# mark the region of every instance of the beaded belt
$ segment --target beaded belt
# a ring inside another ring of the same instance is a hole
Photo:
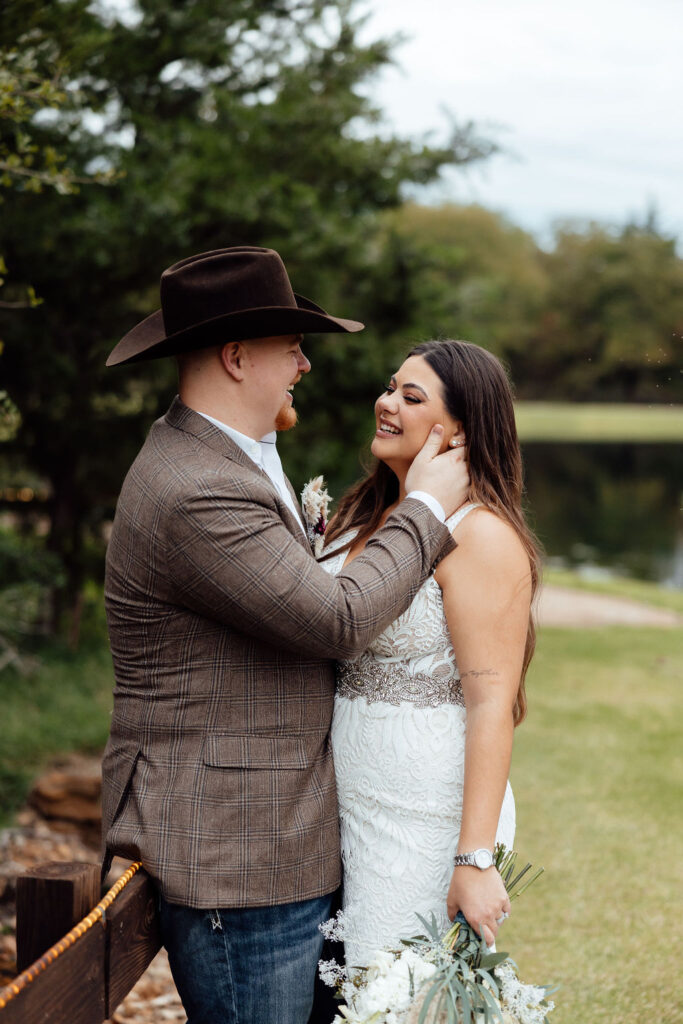
[[[339,696],[349,699],[364,697],[369,703],[382,702],[397,706],[402,702],[409,702],[420,708],[434,707],[450,704],[466,707],[459,678],[452,675],[442,678],[419,672],[410,674],[402,664],[383,665],[370,654],[364,654],[358,660],[338,662],[337,667],[337,692]]]

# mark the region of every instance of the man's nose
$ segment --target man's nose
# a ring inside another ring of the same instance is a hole
[[[301,350],[298,356],[298,368],[300,373],[302,374],[310,372],[311,368],[311,363]]]

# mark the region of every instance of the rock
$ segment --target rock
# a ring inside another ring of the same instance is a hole
[[[40,777],[34,785],[29,796],[29,803],[45,818],[70,822],[96,824],[101,821],[101,779],[99,762],[80,759],[75,763],[71,763],[68,767],[55,769]]]
[[[74,755],[57,763],[36,781],[28,797],[29,807],[22,811],[19,817],[21,824],[38,826],[41,821],[44,827],[49,821],[50,826],[67,835],[76,834],[92,848],[98,849],[100,841],[101,817],[101,772],[99,759],[85,757],[81,755]]]

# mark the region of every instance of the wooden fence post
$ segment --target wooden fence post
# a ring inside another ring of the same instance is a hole
[[[100,869],[98,865],[74,862],[38,864],[17,878],[16,906],[17,910],[17,968],[20,973],[27,968],[92,910],[100,899]]]
[[[156,890],[152,881],[136,861],[100,900],[99,868],[93,865],[74,863],[53,863],[39,865],[17,879],[17,942],[20,974],[0,991],[0,1017],[2,1024],[100,1024],[112,1015],[116,1007],[143,973],[160,948],[159,921]]]

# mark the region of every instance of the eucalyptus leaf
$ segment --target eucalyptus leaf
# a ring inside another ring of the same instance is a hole
[[[483,969],[488,970],[494,968],[503,962],[510,959],[509,954],[504,951],[488,953],[482,958],[480,965]]]
[[[418,1019],[418,1024],[424,1024],[430,1005],[442,987],[441,980],[431,986],[424,999]]]

